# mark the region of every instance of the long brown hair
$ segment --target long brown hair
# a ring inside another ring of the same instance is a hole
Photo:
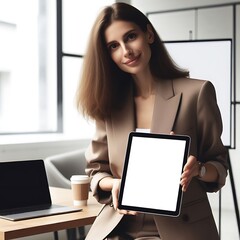
[[[147,25],[150,25],[154,34],[154,42],[150,45],[152,54],[151,53],[150,66],[151,72],[158,79],[171,79],[188,76],[189,72],[181,69],[173,62],[160,38],[148,18],[140,11],[131,5],[124,3],[114,3],[113,5],[105,7],[100,13],[94,23],[90,36],[82,70],[82,74],[76,97],[77,97],[77,107],[84,115],[94,119],[102,119],[109,117],[112,111],[121,107],[124,103],[125,97],[132,83],[132,79],[131,75],[119,69],[111,58],[106,45],[104,34],[107,27],[115,20],[121,20],[131,22],[137,24],[143,32],[147,32]]]

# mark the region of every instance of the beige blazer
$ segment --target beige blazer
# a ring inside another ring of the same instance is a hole
[[[218,191],[224,185],[228,167],[226,157],[226,150],[221,141],[222,125],[221,117],[216,100],[215,90],[212,84],[208,81],[198,80],[186,78],[163,81],[158,84],[152,121],[151,132],[158,133],[169,133],[173,131],[177,134],[185,134],[191,136],[191,141],[190,154],[196,156],[199,161],[212,163],[217,168],[219,175],[218,183],[205,183],[196,178],[193,179],[187,191],[183,196],[182,209],[179,217],[154,216],[155,221],[160,235],[163,240],[217,240],[218,236],[217,231],[208,200],[206,192]],[[121,178],[128,136],[129,132],[135,131],[135,124],[134,101],[132,91],[130,91],[124,108],[120,111],[113,112],[111,117],[105,121],[100,122],[96,122],[96,133],[86,153],[86,157],[88,165],[86,171],[91,177],[91,188],[98,201],[105,204],[102,210],[88,233],[87,240],[102,240],[112,231],[122,218],[122,216],[114,210],[111,204],[111,193],[99,190],[98,183],[101,179],[107,176],[112,176],[115,178]],[[157,183],[153,183],[157,187]]]

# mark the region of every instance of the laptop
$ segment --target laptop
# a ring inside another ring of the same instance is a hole
[[[136,132],[131,132],[129,135],[121,183],[119,197],[119,209],[131,210],[139,212],[175,217],[180,214],[182,198],[182,189],[180,183],[181,175],[188,156],[190,141],[190,137],[185,135],[170,135]]]
[[[52,204],[46,172],[44,162],[43,160],[25,160],[23,161],[18,161],[0,162],[0,195],[1,193],[0,202],[0,218],[14,221],[40,217],[73,212],[80,211],[82,209],[73,207],[57,205]]]

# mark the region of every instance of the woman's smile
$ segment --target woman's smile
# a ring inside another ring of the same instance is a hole
[[[140,60],[141,54],[137,55],[137,56],[130,59],[122,63],[128,66],[135,66],[139,61],[138,62],[139,58]]]

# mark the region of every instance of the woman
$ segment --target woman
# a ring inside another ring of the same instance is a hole
[[[105,204],[90,230],[87,236],[87,240],[118,239],[208,240],[218,240],[218,235],[206,192],[218,191],[225,183],[227,172],[226,151],[221,141],[222,124],[219,110],[217,105],[214,87],[209,81],[190,79],[188,72],[177,67],[172,61],[154,28],[145,15],[132,6],[124,3],[116,3],[103,9],[97,18],[92,30],[89,43],[84,62],[82,77],[78,92],[78,106],[84,115],[94,119],[96,123],[96,132],[86,153],[87,165],[86,173],[91,177],[91,187],[93,194],[99,202]],[[181,214],[176,218],[138,213],[118,209],[118,193],[126,147],[129,132],[138,130],[156,133],[171,133],[189,135],[191,139],[190,155],[184,169],[181,180],[182,190],[184,190]]]

